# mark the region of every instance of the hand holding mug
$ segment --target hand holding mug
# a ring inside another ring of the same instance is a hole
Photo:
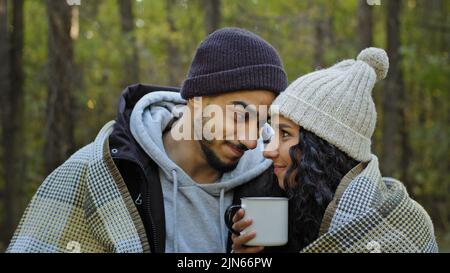
[[[256,231],[251,232],[246,234],[238,235],[233,232],[231,237],[233,242],[232,249],[232,253],[257,253],[263,250],[265,248],[262,246],[258,246],[248,247],[243,245],[251,240],[256,236]],[[233,217],[233,224],[232,229],[241,233],[245,228],[249,227],[252,223],[252,219],[244,219],[245,212],[243,209],[239,209]]]
[[[227,208],[224,216],[227,227],[232,233],[233,247],[234,252],[242,252],[249,253],[258,252],[264,249],[260,246],[278,246],[286,244],[288,240],[288,199],[277,197],[247,197],[241,199],[241,205],[233,205]],[[234,215],[232,220],[231,215]]]

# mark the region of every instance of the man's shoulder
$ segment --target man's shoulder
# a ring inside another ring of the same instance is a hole
[[[93,143],[90,143],[82,147],[69,157],[66,162],[75,162],[79,161],[81,162],[88,163],[90,159],[92,152],[93,147]]]
[[[109,151],[109,147],[105,145],[108,141],[109,136],[113,130],[113,127],[115,123],[114,121],[110,121],[104,125],[97,135],[94,141],[82,147],[70,156],[63,164],[68,164],[81,163],[85,165],[91,164],[97,161],[104,161],[106,157],[110,157],[109,153],[105,150],[105,146]]]

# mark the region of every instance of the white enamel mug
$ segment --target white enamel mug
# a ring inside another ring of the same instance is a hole
[[[238,209],[242,208],[245,212],[244,219],[251,219],[253,220],[252,224],[242,231],[243,234],[254,231],[256,232],[256,236],[245,244],[248,246],[276,246],[285,245],[288,241],[288,199],[280,197],[246,197],[241,199],[241,205],[233,205],[228,208],[225,213],[225,221],[227,226],[230,231],[239,236],[242,233],[240,233],[232,229],[232,217]]]

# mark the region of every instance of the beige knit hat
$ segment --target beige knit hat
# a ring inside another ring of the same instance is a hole
[[[305,75],[299,78],[287,87],[275,100],[272,104],[279,107],[279,113],[330,143],[356,160],[364,162],[369,161],[371,157],[371,138],[375,127],[377,115],[371,93],[375,82],[385,78],[389,67],[389,58],[383,49],[370,47],[360,52],[356,61],[351,59],[342,61],[329,68],[316,71]]]

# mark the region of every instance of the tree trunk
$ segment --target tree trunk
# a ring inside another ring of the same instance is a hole
[[[4,242],[7,242],[13,221],[12,204],[12,195],[13,188],[10,186],[14,186],[10,181],[8,176],[9,172],[8,171],[9,159],[7,155],[7,145],[11,138],[7,135],[10,125],[8,121],[10,111],[9,106],[8,99],[11,92],[11,88],[9,79],[10,75],[10,68],[9,55],[10,47],[9,32],[8,11],[7,13],[8,5],[7,0],[0,0],[0,60],[2,60],[0,63],[0,101],[1,109],[0,107],[2,131],[2,175],[5,185],[4,184],[2,195],[4,196],[2,199],[3,203],[4,215],[3,219],[5,231],[2,230],[0,239]]]
[[[125,86],[130,84],[139,83],[139,60],[138,51],[134,29],[134,18],[133,11],[132,0],[118,0],[120,13],[121,23],[121,27],[123,35],[125,39],[125,53],[123,65],[124,73],[125,77],[123,85]]]
[[[373,45],[373,17],[372,6],[368,5],[366,0],[359,0],[358,15],[358,28],[359,44],[360,50],[369,47]]]
[[[73,87],[73,69],[74,65],[73,56],[73,42],[70,35],[71,25],[71,9],[65,1],[46,0],[49,26],[48,33],[48,87],[47,112],[45,134],[45,146],[44,151],[45,167],[47,174],[54,170],[57,167],[74,151],[74,121],[73,117],[74,109],[73,97],[72,93]]]
[[[3,0],[0,5],[2,21],[1,25],[2,41],[2,58],[5,69],[1,76],[5,81],[2,80],[2,100],[3,104],[2,123],[2,136],[4,177],[5,183],[4,199],[5,203],[4,207],[5,211],[5,229],[3,234],[6,240],[10,239],[17,224],[24,205],[21,192],[23,185],[24,162],[23,143],[23,131],[22,127],[24,114],[22,58],[23,52],[23,0],[16,0],[12,2],[12,29],[10,37],[8,37],[9,30],[4,28],[4,23],[8,22],[5,8],[6,1]]]
[[[204,24],[206,33],[209,34],[213,32],[219,28],[221,21],[221,0],[204,0],[203,2],[204,6],[205,14]]]
[[[315,37],[314,42],[315,40],[314,53],[314,69],[320,69],[324,67],[324,59],[323,61],[324,53],[324,41],[325,43],[324,35],[324,31],[325,23],[321,19],[317,19],[315,23],[314,29]]]
[[[174,19],[173,12],[173,8],[176,4],[176,0],[166,0],[166,19],[169,29],[168,38],[167,36],[166,44],[168,72],[168,77],[169,85],[177,86],[181,83],[180,62],[180,58],[177,45],[172,38],[172,33],[176,32],[177,30]]]
[[[405,114],[403,111],[404,97],[404,86],[401,67],[401,56],[399,51],[401,43],[400,38],[400,22],[399,20],[401,8],[401,1],[387,1],[387,51],[390,61],[390,66],[383,98],[383,135],[382,139],[383,145],[382,160],[381,165],[384,176],[392,176],[396,174],[403,176],[407,171],[409,163],[409,158],[408,137],[405,127]]]
[[[0,60],[2,60],[0,63],[0,101],[1,107],[0,111],[3,119],[3,114],[7,105],[5,95],[9,93],[10,86],[9,84],[10,64],[7,60],[9,59],[10,49],[9,32],[8,26],[9,26],[7,10],[7,0],[0,0]]]
[[[312,20],[313,24],[314,40],[314,46],[313,65],[314,69],[320,69],[326,66],[325,59],[325,49],[329,43],[333,38],[332,30],[333,26],[333,9],[335,4],[334,2],[327,4],[323,2],[314,2],[308,1],[309,9],[313,11],[313,15]],[[327,5],[331,5],[331,8],[327,6]]]
[[[402,62],[402,57],[400,53],[401,42],[400,39],[401,35],[400,28],[400,16],[402,8],[402,1],[400,0],[394,4],[393,13],[397,18],[395,22],[396,26],[396,39],[391,46],[393,51],[396,51],[390,56],[394,56],[395,60],[395,65],[390,64],[391,71],[396,71],[392,74],[396,77],[393,80],[394,91],[398,92],[399,99],[398,110],[397,108],[400,122],[400,146],[401,150],[400,167],[400,178],[405,185],[411,191],[409,192],[412,197],[415,195],[412,186],[412,179],[409,175],[410,161],[413,154],[409,138],[409,133],[408,128],[412,128],[408,124],[408,111],[410,103],[406,94],[403,76],[403,71],[401,66]],[[388,53],[391,49],[388,43]]]

